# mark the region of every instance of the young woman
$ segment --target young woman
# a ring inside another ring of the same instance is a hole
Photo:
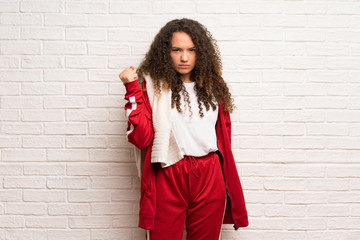
[[[141,190],[139,227],[147,230],[147,239],[156,240],[181,240],[185,224],[188,240],[211,240],[220,239],[220,235],[222,223],[233,223],[235,229],[248,226],[248,220],[243,193],[231,148],[231,125],[229,113],[234,109],[228,87],[221,76],[221,62],[218,49],[214,40],[208,30],[198,22],[190,19],[177,19],[167,23],[156,36],[144,59],[136,72],[132,66],[122,71],[119,76],[126,88],[125,98],[129,101],[125,106],[128,121],[127,140],[136,146],[135,156],[141,179]]]

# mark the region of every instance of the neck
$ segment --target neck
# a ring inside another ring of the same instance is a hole
[[[190,75],[181,75],[181,80],[185,83],[191,83],[192,81],[190,79]]]

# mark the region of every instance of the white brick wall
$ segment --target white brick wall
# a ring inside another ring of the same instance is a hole
[[[125,139],[126,121],[124,114],[124,89],[118,78],[118,73],[125,67],[139,64],[153,37],[166,22],[174,18],[191,17],[206,25],[218,41],[223,60],[224,77],[230,86],[237,108],[233,115],[233,147],[248,206],[250,226],[235,233],[228,224],[223,228],[222,239],[267,240],[291,239],[358,240],[360,236],[360,2],[339,0],[310,1],[224,1],[100,0],[84,1],[62,0],[0,0],[0,240],[133,240],[144,239],[144,231],[137,228],[138,217],[139,185],[131,146]]]

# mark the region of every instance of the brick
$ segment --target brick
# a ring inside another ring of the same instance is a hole
[[[122,2],[114,1],[110,1],[110,13],[118,13],[125,14],[134,13],[138,14],[145,13],[149,13],[150,11],[150,6],[149,2],[145,1],[120,1]],[[154,10],[153,11],[155,14]]]
[[[240,115],[238,120],[241,122],[257,123],[258,122],[281,122],[282,118],[282,112],[278,110],[268,110],[264,111],[256,110],[244,110]]]
[[[120,215],[122,216],[117,216],[113,218],[112,223],[112,224],[115,228],[126,227],[137,227],[138,225],[139,217],[136,215]]]
[[[117,109],[110,109],[109,114],[109,121],[127,121],[127,119],[123,110]]]
[[[65,217],[26,217],[26,227],[33,228],[53,228],[57,229],[58,228],[63,229],[67,227],[67,218]]]
[[[5,214],[18,215],[45,215],[46,213],[46,208],[45,204],[39,203],[6,203],[5,208]]]
[[[356,123],[360,117],[360,111],[352,110],[354,111],[342,110],[330,110],[332,111],[327,111],[327,120],[330,122],[354,122]]]
[[[43,41],[43,52],[44,54],[65,55],[85,55],[87,51],[86,48],[86,44],[82,42],[67,42],[47,41]],[[55,71],[59,74],[60,73],[62,77],[69,75],[65,79],[73,77],[75,78],[70,81],[80,81],[74,77],[80,77],[80,78],[84,77],[85,73],[81,74],[81,71],[71,70],[57,70]],[[50,78],[60,77],[55,75],[51,69],[50,71],[46,72],[46,76],[45,80],[47,80],[46,77],[47,79],[50,75]],[[75,76],[71,76],[72,73]],[[52,81],[56,81],[55,79]]]
[[[335,230],[338,229],[360,230],[359,224],[360,218],[352,217],[354,218],[348,218],[340,217],[338,218],[333,218],[329,219],[328,223],[328,227]]]
[[[318,30],[308,30],[310,29],[303,30],[295,29],[297,30],[287,29],[285,32],[285,41],[294,41],[305,42],[303,41],[310,42],[321,42],[325,40],[326,35],[324,31]]]
[[[269,15],[265,15],[263,19],[264,25],[264,26],[271,27],[303,27],[307,26],[307,17],[309,16],[299,15],[278,15],[273,14]]]
[[[357,2],[351,2],[347,4],[334,2],[332,3],[330,3],[328,7],[328,13],[333,15],[338,14],[357,14],[360,9],[360,4]]]
[[[15,68],[18,69],[20,65],[19,62],[19,57],[17,56],[0,56],[0,69],[11,69]],[[1,47],[0,45],[0,49],[1,51]],[[0,70],[0,74],[1,76],[1,72]]]
[[[91,14],[102,13],[107,13],[107,4],[104,2],[84,1],[80,2],[65,2],[65,12],[68,13],[87,13]]]
[[[85,28],[67,28],[69,29],[65,29],[65,32],[66,40],[73,40],[82,41],[80,40],[87,41],[105,41],[107,36],[106,31],[105,29]]]
[[[117,229],[95,229],[91,231],[92,235],[92,240],[105,240],[115,239],[119,236],[121,236],[125,239],[132,239],[131,237],[133,236],[133,239],[139,239],[143,238],[145,233],[145,231],[141,229],[141,234],[135,236],[131,233],[135,230],[133,229],[127,228],[119,228]]]
[[[117,204],[109,203],[93,203],[95,204],[91,204],[91,213],[95,215],[117,215],[132,214],[132,204],[130,203],[121,203],[123,204],[115,203]]]
[[[42,125],[40,124],[12,124],[8,123],[10,124],[3,124],[2,128],[2,132],[7,134],[18,135],[23,135],[34,134],[34,135],[38,134],[42,134]]]
[[[67,137],[66,140],[66,147],[71,148],[105,148],[106,146],[106,139],[103,137]]]
[[[47,108],[55,109],[58,108],[84,108],[86,105],[86,100],[85,96],[64,96],[66,97],[60,96],[56,96],[46,97],[45,95],[44,100],[44,107]]]
[[[0,216],[0,225],[4,228],[23,228],[25,226],[24,221],[24,217],[20,216]]]
[[[271,191],[273,192],[257,191],[246,191],[244,192],[245,198],[247,203],[256,204],[278,204],[283,202],[283,193],[279,192]]]
[[[312,44],[308,44],[307,47],[307,52],[309,56],[346,56],[350,54],[350,48],[348,45],[332,44],[322,44],[314,43]]]
[[[7,229],[6,232],[6,237],[7,239],[26,240],[32,239],[43,240],[47,240],[47,235],[46,230],[30,229]]]
[[[311,71],[307,71],[307,81],[312,82],[322,82],[333,83],[340,82],[342,83],[347,81],[348,77],[349,76],[345,75],[343,71],[331,70],[324,71],[318,70],[315,70]]]
[[[355,178],[360,176],[360,167],[357,163],[356,165],[348,165],[344,166],[332,165],[328,165],[326,168],[326,172],[328,177],[346,178],[355,177]]]
[[[119,70],[112,70],[106,69],[108,70],[89,70],[89,81],[104,82],[117,82],[119,81],[119,77],[117,76],[121,73],[120,72]]]
[[[91,188],[94,189],[130,189],[132,184],[131,185],[132,181],[131,177],[91,177]]]
[[[64,88],[62,84],[42,83],[23,83],[21,86],[21,93],[24,95],[42,95],[40,96],[49,95],[62,95],[64,91]]]
[[[326,172],[326,168],[324,165],[320,164],[313,164],[309,165],[303,164],[292,164],[284,167],[284,176],[289,177],[325,177]]]
[[[258,123],[258,125],[254,124],[253,125],[247,124],[238,124],[234,123],[235,124],[232,124],[231,132],[232,130],[232,135],[259,135],[261,132],[261,127]]]
[[[47,134],[51,135],[54,134],[86,134],[87,132],[87,125],[84,123],[45,123],[44,126],[44,133]]]
[[[262,109],[276,110],[277,109],[302,109],[304,104],[303,102],[303,98],[297,97],[263,97],[262,105]]]
[[[54,1],[50,1],[38,0],[34,0],[30,1],[21,1],[20,4],[20,11],[23,12],[61,12],[62,10],[62,2],[58,0]]]
[[[127,124],[121,123],[90,123],[89,128],[89,132],[91,135],[95,135],[102,134],[100,135],[107,134],[105,135],[113,134],[118,135],[123,133],[126,132]]]
[[[66,84],[66,92],[65,90],[66,95],[106,95],[108,92],[108,88],[107,86],[103,84],[90,83],[85,86],[83,85],[85,84]]]
[[[137,176],[137,169],[135,165],[135,163],[120,163],[116,164],[110,164],[109,175],[112,176]]]
[[[89,161],[104,162],[128,162],[133,160],[133,157],[128,149],[119,149],[113,150],[107,149],[105,150],[90,150],[89,153]]]
[[[41,108],[42,106],[42,100],[40,96],[4,96],[3,98],[2,96],[1,106],[2,108],[9,109],[28,109]]]
[[[328,195],[326,192],[322,193],[314,192],[296,192],[292,193],[285,193],[285,200],[284,200],[286,204],[324,204],[328,203],[329,196]]]
[[[27,122],[54,122],[63,121],[64,119],[63,111],[59,110],[23,110],[21,116],[22,119],[20,120]]]
[[[345,179],[328,178],[324,179],[310,179],[312,178],[308,179],[308,190],[319,191],[345,191],[349,189],[349,180]]]
[[[111,201],[115,201],[118,202],[118,201],[123,203],[125,201],[139,201],[140,199],[140,192],[137,190],[116,190],[111,193]]]
[[[297,230],[326,230],[327,228],[327,221],[326,219],[310,218],[290,218],[286,220],[285,227],[286,229]]]
[[[76,14],[45,14],[44,17],[44,25],[47,26],[57,26],[76,27],[86,27],[88,24],[88,20],[86,15]]]
[[[3,13],[0,17],[0,21],[1,21],[3,25],[12,25],[17,26],[15,25],[28,26],[32,26],[41,25],[42,23],[42,21],[41,14],[31,13]]]
[[[112,165],[100,163],[70,163],[68,164],[67,165],[67,175],[72,176],[107,176],[111,166]]]
[[[50,189],[84,189],[88,188],[89,184],[87,183],[89,182],[87,178],[85,177],[48,177],[47,180],[46,187]]]
[[[20,164],[5,163],[5,162],[4,158],[3,161],[1,165],[0,166],[0,175],[4,176],[17,175],[22,175],[23,171],[23,166],[24,165]]]
[[[360,203],[360,194],[357,192],[335,192],[329,194],[329,203]]]
[[[282,91],[281,90],[281,85],[279,84],[260,84],[253,83],[249,84],[237,84],[231,85],[233,91],[242,96],[273,96],[280,95]]]
[[[325,110],[320,109],[318,110],[306,110],[303,109],[299,110],[285,110],[284,113],[284,122],[321,122],[325,121],[325,118],[326,114]]]
[[[20,147],[20,138],[18,137],[0,137],[0,148],[11,148]],[[2,150],[4,155],[4,151],[6,151],[7,150],[6,149]],[[6,157],[5,158],[6,160]]]
[[[41,53],[41,43],[38,41],[3,41],[1,45],[1,51],[3,54],[12,55],[36,55]]]
[[[290,2],[285,2],[282,4],[283,10],[284,13],[289,14],[302,14],[300,15],[307,14],[325,14],[327,13],[327,9],[325,8],[323,3],[317,3],[311,2],[307,3],[303,2],[292,1]]]
[[[18,12],[19,10],[19,2],[16,0],[11,0],[6,1],[1,1],[0,4],[0,9],[2,10],[2,14],[4,14],[6,12]]]
[[[305,78],[305,74],[302,71],[298,70],[287,70],[285,69],[281,71],[274,70],[270,71],[265,71],[263,74],[262,78],[264,82],[286,82],[293,83],[297,82],[301,83],[303,82]],[[284,89],[286,86],[285,84]]]
[[[64,204],[56,203],[50,203],[48,206],[48,211],[49,215],[70,215],[68,216],[75,215],[80,215],[78,216],[85,215],[83,216],[89,215],[90,211],[90,207],[89,204],[85,203],[86,204],[65,203]]]
[[[111,218],[109,217],[91,217],[88,216],[84,217],[69,217],[69,224],[70,228],[75,228],[73,229],[82,228],[96,229],[99,228],[110,228],[111,224]]]
[[[305,190],[307,186],[307,182],[306,179],[302,178],[296,179],[285,178],[283,179],[266,179],[264,182],[264,188],[265,190],[282,191],[296,191]]]
[[[150,41],[150,36],[149,32],[145,31],[127,30],[129,29],[124,30],[110,29],[108,31],[108,40],[114,41],[129,42],[139,42]]]
[[[54,57],[34,56],[28,57],[23,57],[21,61],[21,64],[22,68],[26,69],[27,68],[45,68],[43,69],[50,68],[63,68],[64,66],[64,58],[62,57],[57,57],[59,56]]]
[[[115,56],[124,55],[130,55],[130,48],[128,44],[105,44],[107,45],[94,43],[89,43],[88,45],[88,49],[89,55],[112,56],[111,55]],[[143,54],[145,51],[141,53]]]
[[[277,4],[268,2],[264,3],[265,2],[256,2],[252,3],[241,3],[240,6],[240,13],[247,13],[245,14],[254,13],[265,13],[277,14],[282,12],[282,8],[280,3]]]
[[[275,205],[271,204],[273,205],[267,205],[267,207],[265,209],[265,216],[268,217],[305,217],[306,211],[306,206],[300,205],[281,205],[279,204]]]
[[[200,1],[202,2],[197,2],[196,6],[197,12],[201,13],[214,14],[226,14],[237,13],[239,10],[239,3],[234,1],[224,4],[220,2],[206,2]],[[173,4],[169,2],[168,1],[168,5],[170,6]],[[158,8],[161,8],[161,5],[158,4]],[[184,6],[187,2],[183,2]],[[184,8],[183,6],[180,7]]]
[[[9,83],[0,83],[0,95],[8,95],[6,96],[13,95],[19,95],[20,91],[20,85],[16,83],[17,84]]]
[[[92,202],[90,203],[97,202],[109,202],[110,200],[110,193],[112,192],[105,190],[69,190],[68,193],[68,201],[71,202],[78,202],[76,203],[83,202]]]
[[[276,150],[266,150],[264,151],[263,152],[263,161],[269,163],[273,162],[275,163],[280,162],[284,163],[295,162],[293,163],[305,162],[306,158],[306,152],[303,150],[284,150],[280,151]]]
[[[257,137],[241,137],[240,139],[240,143],[239,147],[242,148],[249,148],[253,149],[260,148],[274,148],[274,149],[283,147],[282,146],[282,142],[281,137],[271,136],[261,137],[255,136]]]
[[[360,149],[360,142],[355,140],[357,139],[355,138],[337,137],[336,138],[334,137],[330,138],[330,136],[327,140],[327,142],[326,147],[330,149]]]
[[[119,82],[120,83],[110,83],[109,86],[109,92],[107,92],[111,95],[120,95],[124,94],[124,88],[123,84]]]
[[[65,82],[82,82],[86,80],[86,72],[82,70],[44,70],[44,81],[48,81]]]
[[[4,188],[8,188],[15,189],[13,188],[26,189],[41,189],[45,188],[46,184],[46,178],[36,177],[30,176],[32,177],[5,177],[4,180]]]
[[[342,217],[340,216],[346,217],[350,215],[350,206],[339,204],[330,204],[328,205],[311,205],[307,207],[307,211],[306,212],[307,216],[314,217]]]
[[[64,230],[50,229],[46,232],[48,232],[48,240],[56,240],[60,239],[75,240],[90,240],[90,229],[73,229],[67,230],[69,229]]]
[[[310,135],[329,136],[345,136],[349,135],[349,128],[348,124],[330,123],[332,124],[318,123],[307,123],[306,125],[306,129],[307,135],[312,136]]]
[[[17,27],[13,27],[14,26],[10,27],[0,27],[0,40],[12,40],[19,39],[20,34],[19,33],[19,28]]]
[[[89,26],[92,27],[126,27],[130,25],[130,16],[127,16],[123,14],[112,14],[110,15],[91,15],[87,18],[89,18]]]
[[[65,175],[66,170],[66,166],[63,164],[51,164],[53,163],[39,164],[30,163],[28,164],[24,164],[24,175],[34,176],[41,175],[49,176],[56,175]]]
[[[65,202],[66,196],[66,191],[54,190],[24,190],[23,193],[23,201],[26,202]]]
[[[283,138],[283,143],[285,148],[290,149],[288,148],[295,149],[323,149],[325,146],[325,141],[323,138],[309,137],[287,137],[287,136]]]
[[[4,190],[0,189],[0,201],[3,202],[21,202],[22,200],[22,190],[16,190],[8,189]]]
[[[107,58],[105,57],[97,57],[91,56],[93,57],[85,56],[87,57],[68,56],[70,57],[66,57],[66,67],[68,68],[85,69],[89,68],[93,69],[100,68],[106,68],[107,66]]]
[[[66,120],[69,121],[89,122],[107,121],[106,110],[104,109],[80,109],[74,110],[68,109],[70,110],[66,110]]]
[[[22,138],[23,140],[22,146],[26,148],[42,148],[46,147],[53,148],[60,148],[64,147],[64,139],[63,137],[59,137],[39,136],[34,136],[32,137],[24,137]]]
[[[303,84],[286,84],[286,86],[284,86],[284,95],[287,96],[317,96],[326,95],[326,85],[324,84],[307,84],[301,83]]]
[[[59,40],[64,39],[65,34],[64,33],[64,29],[57,27],[46,27],[48,28],[42,27],[23,27],[21,30],[21,38],[27,40],[27,39],[34,40]]]
[[[117,108],[116,107],[124,106],[122,97],[104,96],[89,96],[88,99],[88,106],[91,107],[109,107],[109,108],[113,107]]]
[[[88,159],[88,151],[85,149],[48,149],[47,152],[47,160],[50,161],[58,161],[62,162],[67,161],[71,162],[74,161],[87,161]]]

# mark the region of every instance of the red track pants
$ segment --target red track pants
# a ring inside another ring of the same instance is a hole
[[[187,240],[216,240],[220,239],[221,226],[223,219],[226,201],[225,185],[219,159],[216,153],[212,153],[203,157],[197,157],[187,156],[172,166],[158,170],[156,178],[157,196],[155,220],[154,230],[147,231],[147,240],[182,240],[184,225],[186,223]]]

